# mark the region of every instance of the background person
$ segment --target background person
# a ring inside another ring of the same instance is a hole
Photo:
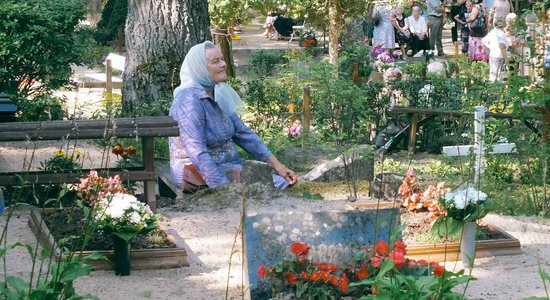
[[[390,56],[395,46],[395,37],[394,28],[391,20],[392,12],[391,8],[386,1],[382,2],[374,8],[372,17],[374,21],[374,25],[372,46],[381,46]]]
[[[471,24],[477,17],[481,18],[486,16],[486,12],[485,7],[482,2],[484,0],[475,0],[469,18],[465,21],[470,24],[469,41],[468,52],[469,58],[473,61],[488,61],[489,57],[482,42],[482,38],[488,33],[487,25],[482,29],[471,28]]]
[[[411,41],[411,35],[409,30],[406,25],[406,17],[403,13],[403,8],[399,4],[394,10],[393,18],[392,19],[392,23],[394,27],[394,32],[397,42],[398,43],[402,53],[402,59],[406,59],[407,55],[407,47]]]
[[[512,12],[513,12],[513,7],[509,0],[493,0],[491,5],[490,6],[487,2],[487,6],[489,9],[489,24],[493,24],[493,20],[496,18],[500,18],[505,19],[508,14]]]
[[[503,75],[506,71],[505,69],[508,64],[507,51],[509,44],[504,32],[503,29],[505,26],[505,20],[502,18],[495,18],[493,24],[493,29],[482,39],[483,45],[489,49],[489,82],[499,81],[503,81]]]
[[[461,7],[460,13],[454,17],[455,21],[461,24],[461,36],[462,48],[461,52],[464,54],[468,53],[469,39],[469,35],[470,29],[467,20],[473,8],[473,4],[471,0],[467,0]]]
[[[427,50],[430,48],[428,36],[428,29],[426,19],[420,14],[421,8],[417,5],[412,5],[412,15],[406,19],[406,26],[411,33],[411,42],[412,54],[413,56],[418,52],[422,50]]]
[[[227,78],[225,71],[226,64],[220,49],[209,41],[191,47],[182,64],[180,73],[181,85],[174,90],[174,99],[171,106],[169,115],[179,122],[180,136],[169,138],[170,168],[173,179],[182,188],[186,186],[189,168],[191,164],[210,188],[230,183],[232,179],[238,179],[242,168],[241,161],[234,144],[238,145],[258,160],[267,162],[276,172],[273,176],[275,186],[282,189],[297,182],[296,174],[279,162],[257,135],[250,130],[237,115],[238,108],[242,106],[242,101],[236,92],[224,82]]]
[[[452,22],[451,35],[453,44],[458,43],[458,33],[461,28],[462,23],[457,20],[457,16],[458,17],[460,18],[460,14],[463,7],[466,1],[467,0],[452,0],[451,2],[450,17]]]
[[[437,47],[438,56],[443,56],[444,54],[442,40],[442,34],[444,23],[445,8],[442,1],[438,0],[427,0],[428,28],[429,26],[429,39],[430,49],[435,50]]]

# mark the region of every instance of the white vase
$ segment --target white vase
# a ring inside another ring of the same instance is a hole
[[[460,248],[462,261],[465,268],[472,268],[475,257],[475,243],[477,226],[477,222],[466,222],[464,225],[460,243]]]

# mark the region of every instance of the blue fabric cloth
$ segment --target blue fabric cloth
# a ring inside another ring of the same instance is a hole
[[[229,183],[228,173],[233,169],[242,169],[241,160],[233,143],[241,147],[259,161],[266,161],[272,154],[260,138],[245,125],[236,113],[229,115],[223,112],[218,104],[209,97],[204,88],[190,87],[179,90],[171,106],[169,115],[179,122],[180,137],[169,137],[170,159],[171,174],[174,180],[181,188],[183,165],[188,162],[192,162],[203,177],[209,187],[214,187]]]

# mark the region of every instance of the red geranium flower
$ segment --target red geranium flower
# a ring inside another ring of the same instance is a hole
[[[375,250],[378,254],[382,256],[388,254],[388,245],[385,241],[381,240],[379,240],[375,246]]]
[[[424,265],[428,265],[428,262],[426,260],[422,259],[417,261],[418,265],[422,266]]]
[[[404,254],[402,255],[406,255],[406,244],[401,241],[397,241],[394,245],[394,251],[396,252],[400,252]]]
[[[445,271],[445,267],[436,262],[433,262],[429,264],[433,267],[434,267],[433,274],[436,276],[441,276],[443,275]]]
[[[345,293],[347,292],[349,285],[349,281],[345,273],[341,276],[339,286],[342,292]]]
[[[400,270],[405,262],[406,262],[406,259],[403,253],[399,252],[393,252],[389,254],[389,258],[394,261],[395,264],[398,270]]]
[[[311,276],[311,280],[314,281],[318,281],[320,279],[321,275],[320,271],[316,271],[312,273]]]
[[[260,278],[265,278],[267,274],[267,268],[266,270],[265,266],[261,265],[258,269],[257,273]]]
[[[307,272],[303,271],[302,270],[301,275],[302,279],[304,280],[308,280],[310,276]]]
[[[374,256],[370,258],[370,262],[375,268],[379,268],[381,263],[381,257],[377,256]]]
[[[330,277],[329,273],[325,271],[321,271],[321,280],[323,281],[327,281],[331,278]]]
[[[295,273],[290,272],[283,274],[283,278],[287,279],[287,281],[291,284],[295,285],[297,282],[297,278]]]
[[[300,255],[307,256],[310,248],[307,244],[303,243],[297,243],[299,242],[292,244],[290,247],[291,252],[292,252],[297,255]]]
[[[369,275],[368,269],[366,265],[364,264],[363,263],[357,275],[359,280],[363,280],[363,279],[368,277]]]
[[[321,271],[325,271],[336,272],[338,268],[338,266],[334,264],[328,263],[323,263],[319,262],[318,264],[317,262],[317,267],[318,265]]]
[[[330,283],[334,286],[338,286],[339,282],[337,277],[333,275],[330,278]]]

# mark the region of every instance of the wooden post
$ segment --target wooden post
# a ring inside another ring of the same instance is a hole
[[[458,56],[459,52],[458,42],[456,40],[454,43],[454,53],[455,57]]]
[[[122,28],[118,28],[117,36],[117,40],[118,54],[122,55],[123,53],[122,47],[123,43],[123,38],[124,40]]]
[[[304,143],[307,139],[309,134],[310,122],[311,117],[310,110],[311,103],[310,94],[310,87],[308,86],[304,86],[303,89],[303,116],[302,127],[303,125],[302,134],[302,147],[304,147]]]
[[[112,98],[113,89],[112,78],[112,63],[110,59],[107,59],[106,62],[106,90],[107,96],[109,99]]]
[[[142,137],[142,152],[143,166],[145,171],[153,172],[153,174],[155,170],[154,161],[154,137]],[[148,180],[144,182],[144,194],[147,200],[147,203],[152,211],[155,212],[157,211],[156,203],[155,180]]]
[[[353,81],[355,84],[359,84],[359,78],[358,69],[358,65],[357,63],[353,63]]]
[[[410,113],[409,115],[410,123],[409,140],[408,147],[408,151],[409,155],[410,155],[414,154],[416,141],[416,135],[418,124],[418,114],[416,113]]]

